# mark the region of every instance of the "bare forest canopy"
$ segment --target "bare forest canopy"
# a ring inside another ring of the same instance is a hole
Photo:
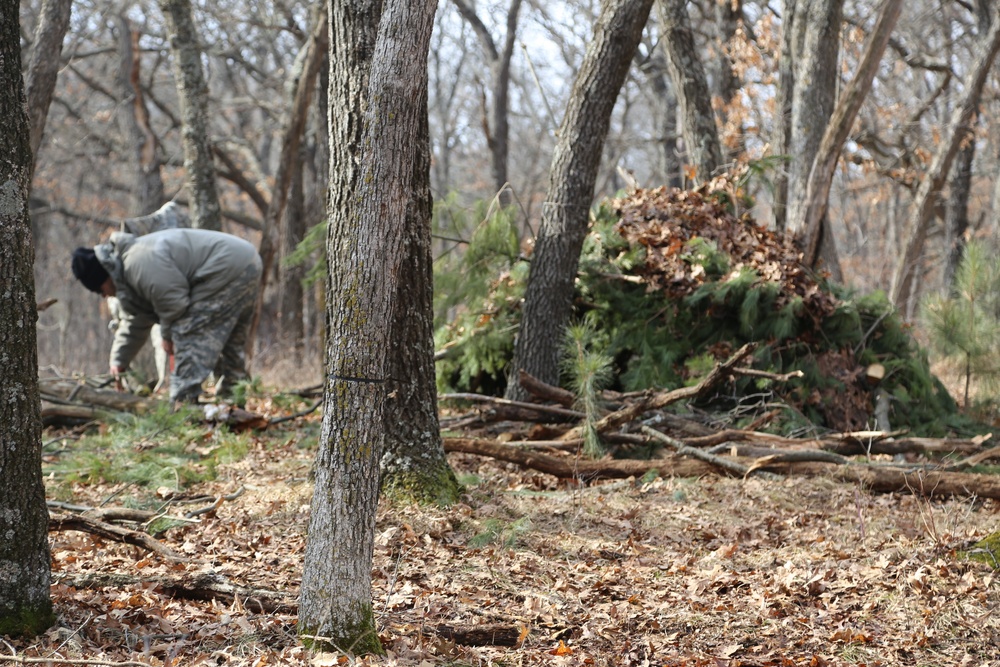
[[[60,55],[46,54],[59,70],[37,154],[32,200],[38,298],[59,300],[40,316],[39,351],[43,370],[99,372],[103,367],[109,339],[98,303],[73,284],[66,268],[67,248],[96,242],[123,218],[150,212],[168,199],[192,202],[185,184],[180,108],[166,25],[159,5],[148,1],[118,0],[111,3],[74,1]],[[317,15],[312,2],[295,1],[247,7],[233,2],[191,3],[205,66],[209,136],[217,177],[223,228],[257,241],[286,176],[290,187],[254,358],[257,372],[287,375],[300,356],[319,359],[323,301],[319,286],[297,289],[303,272],[282,262],[309,228],[323,220],[327,173],[326,76],[321,64],[306,113],[296,118],[294,84],[307,68]],[[500,189],[516,208],[516,230],[527,245],[538,227],[556,133],[599,8],[596,3],[469,3],[455,0],[440,3],[430,50],[428,117],[432,152],[431,189],[443,209],[435,243],[438,254],[460,252],[481,220],[473,202],[492,200]],[[946,138],[950,114],[968,88],[970,69],[990,18],[973,3],[906,2],[870,87],[842,149],[829,198],[828,220],[846,285],[863,293],[889,289],[919,184]],[[820,138],[803,136],[784,99],[832,99],[852,78],[874,25],[871,2],[821,3],[833,22],[822,50],[785,41],[792,16],[771,3],[745,1],[723,5],[704,1],[685,4],[695,51],[700,57],[724,165],[749,164],[758,172],[746,186],[755,219],[771,230],[783,218],[783,196],[803,198],[801,174],[808,174]],[[631,181],[650,187],[690,185],[692,163],[679,118],[681,101],[664,48],[666,2],[652,12],[613,114],[595,189],[598,196],[610,196]],[[999,145],[996,73],[989,75],[932,214],[922,260],[921,293],[935,293],[945,285],[962,238],[995,238]],[[21,2],[23,62],[44,44],[41,0]],[[289,127],[302,127],[295,173],[281,173]],[[817,90],[790,90],[790,63],[813,69]],[[806,118],[828,117],[832,106],[805,107]],[[812,36],[822,17],[809,15],[802,26]]]

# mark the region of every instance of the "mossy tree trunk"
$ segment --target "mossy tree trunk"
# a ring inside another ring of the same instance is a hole
[[[0,8],[0,118],[5,119],[0,134],[0,251],[0,437],[0,476],[3,486],[0,503],[0,635],[37,634],[54,622],[50,597],[50,563],[47,537],[48,517],[41,471],[41,430],[36,341],[36,309],[33,270],[34,256],[28,211],[32,158],[25,92],[21,72],[18,4],[4,2]]]
[[[433,333],[433,275],[431,239],[432,196],[430,186],[430,142],[425,99],[414,163],[412,199],[408,208],[400,275],[407,278],[398,282],[390,333],[393,349],[389,362],[392,389],[387,407],[385,452],[381,460],[383,492],[395,500],[406,502],[450,504],[458,499],[460,488],[443,448],[438,418]]]
[[[427,53],[437,1],[330,2],[330,128],[331,172],[327,248],[328,276],[326,374],[323,417],[301,591],[298,632],[312,646],[357,654],[382,652],[374,622],[370,578],[379,483],[379,463],[386,435],[385,416],[389,367],[387,363],[390,325],[400,271],[404,234],[411,197],[416,145],[427,88]]]

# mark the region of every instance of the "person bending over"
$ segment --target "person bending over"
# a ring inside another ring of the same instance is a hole
[[[179,228],[155,232],[141,236],[120,232],[112,234],[108,242],[91,248],[79,247],[72,254],[72,270],[76,278],[91,292],[118,298],[124,317],[116,330],[110,357],[110,374],[118,380],[138,351],[155,323],[160,323],[164,351],[175,356],[170,381],[170,398],[175,401],[197,402],[203,382],[213,371],[217,379],[216,394],[224,398],[230,396],[235,383],[246,377],[244,350],[258,292],[262,268],[261,258],[251,243],[230,234],[208,230]]]

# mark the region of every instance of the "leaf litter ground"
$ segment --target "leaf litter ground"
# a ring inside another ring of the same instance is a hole
[[[471,455],[449,455],[467,490],[461,503],[446,509],[380,505],[373,570],[374,603],[387,658],[311,654],[295,639],[295,613],[258,613],[251,604],[173,598],[153,584],[86,589],[64,583],[86,573],[128,574],[134,577],[183,576],[210,569],[240,585],[282,590],[297,595],[310,499],[311,450],[302,446],[294,429],[256,436],[245,459],[219,468],[217,480],[187,488],[189,494],[222,495],[243,487],[246,492],[191,525],[169,529],[160,540],[193,560],[176,565],[132,547],[73,532],[51,532],[54,602],[59,624],[35,640],[6,640],[6,661],[40,658],[162,665],[726,665],[1000,665],[1000,584],[989,566],[957,560],[955,552],[997,529],[997,502],[962,499],[930,501],[907,495],[872,495],[861,489],[820,479],[795,478],[777,482],[723,478],[630,480],[586,486]],[[78,485],[72,502],[97,505],[129,492],[124,486]],[[453,639],[477,627],[520,642],[510,646],[471,646]]]

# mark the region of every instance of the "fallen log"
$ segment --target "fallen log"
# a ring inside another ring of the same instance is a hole
[[[101,419],[103,412],[119,412],[143,414],[166,404],[165,400],[128,393],[93,385],[90,381],[62,378],[39,378],[39,390],[42,401],[56,404],[42,408],[43,424],[50,425],[69,423],[74,424]],[[206,404],[200,406],[204,414],[204,421],[211,423],[224,423],[237,432],[250,429],[265,430],[269,424],[267,417],[225,404]]]
[[[578,478],[583,480],[616,479],[641,476],[655,469],[664,477],[676,477],[699,476],[712,472],[712,467],[702,462],[675,457],[652,460],[618,460],[604,459],[595,461],[578,457],[556,456],[485,439],[469,438],[443,438],[445,452],[460,452],[485,456],[519,465],[564,479]]]
[[[460,627],[448,625],[439,625],[431,629],[437,636],[460,645],[469,646],[496,646],[515,647],[521,644],[523,638],[527,633],[514,626],[498,624],[485,625],[478,626]]]
[[[150,410],[158,404],[158,400],[94,386],[88,382],[65,378],[39,378],[39,391],[42,400],[63,405],[110,409],[115,411],[141,414]]]
[[[89,533],[109,540],[128,544],[140,547],[174,562],[188,562],[192,560],[161,543],[145,532],[134,530],[102,521],[82,514],[70,514],[54,512],[50,512],[49,523],[49,530],[57,531],[66,530],[74,530]]]
[[[169,574],[146,577],[138,577],[126,574],[94,572],[67,576],[55,576],[56,583],[79,589],[110,588],[127,588],[152,585],[165,594],[179,598],[208,601],[214,600],[229,605],[237,601],[249,609],[262,613],[296,613],[298,606],[297,596],[283,591],[245,586],[233,583],[213,571],[206,571],[173,575]]]
[[[649,460],[615,460],[605,459],[594,461],[569,456],[555,456],[483,439],[461,438],[444,438],[443,443],[446,452],[460,452],[485,456],[519,465],[564,479],[580,479],[586,481],[609,479],[637,478],[654,471],[661,477],[693,477],[720,473],[719,468],[705,462],[675,456]],[[787,475],[824,476],[843,482],[857,484],[873,492],[895,492],[926,496],[982,497],[1000,499],[1000,476],[951,472],[944,470],[907,470],[886,466],[852,463],[845,465],[822,462],[784,462],[773,460],[766,463],[767,469]],[[732,475],[729,470],[721,473]]]

